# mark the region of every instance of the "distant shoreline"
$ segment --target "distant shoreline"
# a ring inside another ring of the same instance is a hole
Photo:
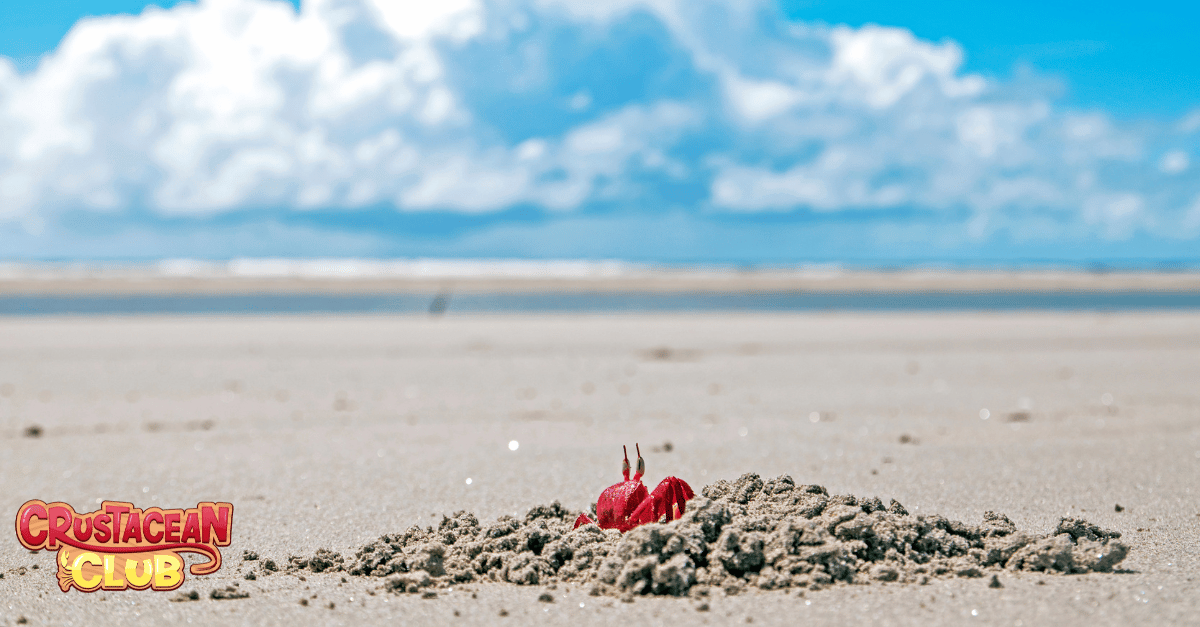
[[[909,312],[1101,312],[1200,312],[1200,292],[1103,291],[979,292],[695,292],[565,292],[496,292],[272,294],[268,293],[218,294],[80,294],[0,295],[0,317],[89,316],[273,316],[306,315],[343,316],[543,315],[734,314],[761,313],[794,314]]]
[[[309,294],[314,295],[406,294],[617,293],[675,294],[680,293],[801,293],[824,294],[894,293],[1026,293],[1073,292],[1200,293],[1200,271],[1157,272],[1141,271],[1090,272],[1081,270],[965,270],[913,269],[889,271],[840,269],[822,267],[760,270],[659,268],[614,262],[554,261],[473,261],[451,260],[374,261],[372,260],[236,260],[228,262],[171,261],[140,265],[0,264],[0,296]]]

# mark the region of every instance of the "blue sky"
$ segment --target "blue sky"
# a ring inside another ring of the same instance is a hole
[[[429,7],[385,0],[317,0],[298,7],[267,0],[220,0],[150,9],[135,0],[5,2],[0,13],[0,146],[0,258],[141,259],[168,257],[290,256],[616,258],[655,262],[1027,265],[1033,264],[1194,265],[1200,261],[1200,54],[1189,27],[1200,22],[1200,8],[1184,3],[885,2],[624,0],[611,2],[454,0]]]

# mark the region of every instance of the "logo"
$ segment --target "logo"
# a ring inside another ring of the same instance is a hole
[[[16,517],[16,529],[19,541],[28,550],[57,550],[57,581],[64,594],[72,587],[84,592],[125,589],[166,591],[178,588],[184,581],[184,561],[180,553],[198,553],[208,558],[207,562],[195,563],[190,566],[190,573],[197,576],[211,574],[220,568],[222,560],[219,548],[230,545],[233,509],[230,503],[203,502],[190,509],[135,508],[131,503],[105,501],[100,509],[86,514],[76,513],[70,504],[58,502],[48,504],[40,500],[31,500],[22,505]]]

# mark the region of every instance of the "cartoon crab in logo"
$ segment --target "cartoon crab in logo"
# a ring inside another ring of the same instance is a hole
[[[637,452],[637,469],[632,481],[630,477],[630,466],[626,447],[623,446],[624,458],[622,469],[624,480],[605,489],[599,497],[596,510],[598,521],[593,521],[585,514],[581,514],[575,522],[574,528],[595,522],[601,529],[616,529],[623,533],[637,526],[661,521],[665,515],[665,521],[678,519],[684,513],[686,501],[694,497],[694,491],[686,482],[671,475],[662,480],[653,492],[649,493],[641,480],[645,470],[645,463],[640,453],[640,448],[635,444]]]

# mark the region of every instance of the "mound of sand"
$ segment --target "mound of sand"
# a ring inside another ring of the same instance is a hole
[[[387,535],[358,549],[351,559],[323,549],[310,558],[290,558],[289,568],[317,571],[338,570],[354,575],[386,578],[386,589],[412,593],[457,582],[495,581],[529,585],[573,582],[592,586],[592,593],[625,596],[642,594],[683,595],[715,586],[733,594],[747,586],[770,589],[798,587],[811,589],[833,583],[924,582],[935,576],[981,577],[988,571],[1006,569],[1066,574],[1111,571],[1129,552],[1117,532],[1103,530],[1083,520],[1064,518],[1049,536],[1020,532],[1005,515],[987,512],[981,525],[970,525],[933,515],[910,515],[898,502],[830,495],[822,486],[796,485],[789,475],[765,481],[748,473],[735,482],[719,481],[704,488],[679,521],[637,527],[624,535],[592,525],[570,529],[576,514],[556,503],[531,509],[523,520],[505,515],[486,527],[472,514],[463,512],[444,518],[437,527],[413,527],[402,534]]]

